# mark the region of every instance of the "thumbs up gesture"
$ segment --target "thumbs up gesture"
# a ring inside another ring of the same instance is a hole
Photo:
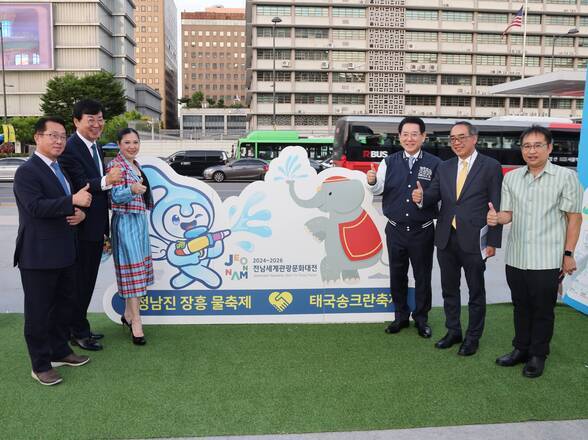
[[[74,206],[85,207],[89,207],[91,203],[92,199],[92,195],[89,191],[89,183],[85,183],[87,184],[76,193],[72,197],[72,203]]]
[[[121,182],[122,178],[122,171],[120,167],[116,166],[113,166],[108,172],[106,176],[106,184],[109,185],[117,184]]]
[[[377,179],[377,175],[375,166],[372,162],[371,165],[370,170],[367,171],[367,182],[369,185],[373,185],[376,183]]]
[[[487,214],[487,224],[490,226],[496,226],[498,223],[498,214],[493,205],[490,201],[488,204],[489,210]]]
[[[412,195],[412,199],[414,203],[419,204],[422,202],[423,198],[423,190],[422,186],[418,180],[417,180],[416,184],[417,188],[413,190]]]

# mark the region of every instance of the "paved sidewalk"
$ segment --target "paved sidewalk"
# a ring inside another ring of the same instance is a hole
[[[571,421],[532,422],[484,425],[471,425],[451,427],[406,429],[371,431],[295,434],[251,436],[231,436],[199,437],[198,440],[305,440],[512,440],[586,440],[588,436],[588,420],[569,420]],[[173,440],[171,439],[157,439],[161,440]]]

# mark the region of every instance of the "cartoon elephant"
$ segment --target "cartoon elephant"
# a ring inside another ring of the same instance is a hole
[[[150,218],[152,231],[156,233],[150,236],[153,260],[166,260],[172,266],[178,269],[178,273],[170,279],[170,285],[175,289],[182,289],[197,281],[209,288],[215,289],[221,286],[222,280],[219,274],[209,266],[211,260],[220,257],[224,251],[223,239],[230,231],[223,231],[220,235],[216,232],[210,230],[214,222],[215,213],[213,204],[209,198],[198,189],[173,182],[158,168],[148,165],[143,167],[154,194],[155,202]],[[195,252],[188,251],[189,244],[196,240],[203,243]]]
[[[365,191],[362,183],[358,180],[354,180],[341,176],[332,176],[324,180],[316,195],[310,199],[306,200],[299,198],[295,190],[294,181],[288,181],[290,196],[297,205],[303,208],[316,208],[328,214],[327,218],[323,216],[313,218],[305,223],[305,227],[317,240],[324,242],[326,255],[322,260],[320,266],[321,277],[324,282],[335,282],[341,278],[346,282],[350,283],[359,280],[359,270],[373,266],[380,260],[383,246],[379,232],[372,219],[361,206],[365,196]]]

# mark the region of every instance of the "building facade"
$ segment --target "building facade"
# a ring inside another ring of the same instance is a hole
[[[0,19],[3,28],[7,112],[7,116],[30,116],[41,115],[40,98],[46,91],[47,82],[54,77],[70,73],[81,76],[102,71],[112,72],[123,85],[127,102],[127,108],[135,108],[134,50],[135,44],[133,10],[135,5],[132,0],[75,0],[64,2],[41,1],[33,2],[0,2]],[[18,23],[25,23],[36,31],[32,33],[22,29],[31,29]]]
[[[221,98],[226,106],[244,103],[246,78],[245,61],[245,16],[244,9],[239,10],[234,8],[230,9],[216,7],[207,9],[203,12],[181,12],[182,56],[182,96],[189,97],[196,92],[201,91],[206,98],[211,98],[218,102]]]
[[[138,83],[146,84],[160,94],[162,98],[162,121],[165,128],[176,128],[178,124],[177,113],[178,109],[177,54],[177,10],[173,0],[136,0],[136,8],[135,13],[137,46],[135,50],[136,62],[136,78]]]
[[[321,128],[331,131],[340,116],[362,114],[466,118],[484,118],[507,115],[547,116],[548,98],[526,97],[521,104],[520,96],[492,96],[487,92],[490,87],[504,82],[548,72],[552,69],[552,49],[554,70],[585,69],[588,59],[588,0],[529,0],[528,6],[525,68],[523,72],[523,34],[521,26],[502,34],[524,2],[501,0],[278,0],[247,0],[247,75],[252,129],[272,128],[274,78],[276,97],[276,126],[281,129],[315,130]],[[582,115],[583,99],[558,97],[552,100],[552,117],[578,117]],[[273,17],[282,19],[275,29],[275,78],[273,67]]]

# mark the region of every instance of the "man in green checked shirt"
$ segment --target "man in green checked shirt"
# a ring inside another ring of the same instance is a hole
[[[488,225],[505,224],[512,222],[511,230],[506,250],[506,276],[511,292],[514,309],[514,328],[513,351],[496,359],[496,364],[506,367],[524,363],[523,375],[532,379],[542,375],[554,327],[554,311],[561,274],[571,274],[577,269],[573,251],[579,238],[582,219],[581,212],[583,191],[575,171],[552,164],[548,159],[553,147],[551,132],[544,127],[532,126],[521,134],[521,152],[527,166],[507,173],[503,181],[500,213],[496,211],[490,203],[487,218]]]

